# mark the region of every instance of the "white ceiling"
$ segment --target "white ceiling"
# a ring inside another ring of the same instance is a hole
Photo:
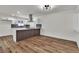
[[[76,5],[56,5],[55,8],[52,9],[52,11],[46,12],[42,10],[39,8],[38,9],[38,5],[0,5],[0,16],[11,15],[12,14],[16,14],[18,10],[19,11],[23,14],[26,15],[27,15],[31,13],[35,15],[43,15],[51,13],[55,13],[69,10],[75,10],[76,9]]]

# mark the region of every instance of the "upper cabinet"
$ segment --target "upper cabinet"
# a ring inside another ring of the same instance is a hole
[[[21,20],[15,19],[17,20],[12,20],[12,25],[11,26],[12,28],[19,27],[24,27],[28,26],[26,27],[30,26],[30,28],[36,28],[37,26],[35,25],[39,24],[39,19],[37,17],[33,17],[31,22],[30,20],[29,22],[29,18],[28,20],[24,20],[20,19]]]
[[[28,24],[33,23],[38,24],[39,22],[38,23],[38,18],[37,17],[33,17],[32,22],[28,20],[30,19],[27,20],[24,20],[20,19],[12,20],[12,24]]]

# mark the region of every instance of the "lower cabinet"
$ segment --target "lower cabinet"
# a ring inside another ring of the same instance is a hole
[[[25,39],[35,36],[39,36],[40,34],[40,29],[31,29],[27,30],[17,30],[16,33],[16,41],[24,40]]]

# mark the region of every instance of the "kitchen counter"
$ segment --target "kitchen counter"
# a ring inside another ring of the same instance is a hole
[[[34,36],[40,35],[40,28],[36,27],[38,28],[12,28],[13,41],[17,42],[18,41],[28,38]]]
[[[12,28],[12,30],[25,30],[36,29],[41,29],[37,27],[38,28]]]

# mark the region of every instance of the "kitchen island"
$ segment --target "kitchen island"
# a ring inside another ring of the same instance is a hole
[[[40,35],[40,28],[14,28],[12,29],[13,41],[16,41],[14,42],[20,41],[31,37]]]

